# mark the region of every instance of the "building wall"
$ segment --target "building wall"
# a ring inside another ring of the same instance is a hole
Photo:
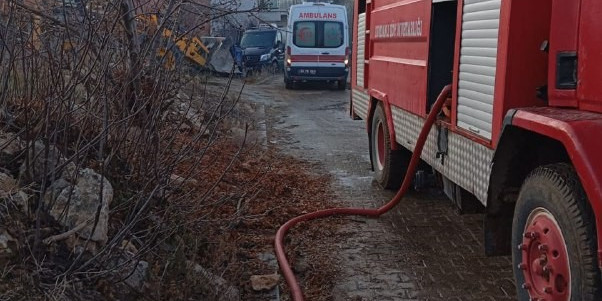
[[[230,42],[234,43],[238,42],[242,33],[247,28],[253,27],[258,25],[258,21],[251,14],[244,12],[252,10],[258,6],[256,0],[238,0],[224,3],[222,0],[211,0],[211,6],[214,8],[211,14],[215,19],[211,21],[211,36],[217,36],[226,37]]]
[[[214,16],[226,10],[230,10],[240,12],[228,15],[217,19],[211,22],[211,36],[222,36],[227,38],[234,43],[238,42],[244,30],[264,24],[270,24],[279,27],[286,27],[288,8],[282,9],[280,5],[282,0],[235,0],[226,4],[223,3],[223,0],[211,0],[211,5],[215,7],[214,12]]]

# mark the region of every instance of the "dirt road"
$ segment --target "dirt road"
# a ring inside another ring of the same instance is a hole
[[[354,218],[340,229],[340,240],[330,242],[340,251],[331,255],[333,262],[339,263],[339,273],[333,276],[336,284],[332,292],[324,292],[332,295],[334,300],[515,300],[515,291],[509,257],[485,258],[482,240],[482,215],[458,215],[452,206],[442,194],[434,191],[427,193],[413,193],[407,196],[394,211],[377,220]],[[314,162],[318,173],[328,173],[334,176],[333,190],[345,206],[377,207],[389,200],[394,194],[389,191],[383,191],[373,184],[368,152],[368,143],[364,121],[350,119],[348,112],[349,91],[336,91],[324,86],[310,86],[291,91],[285,90],[280,75],[248,85],[245,92],[246,98],[265,107],[267,138],[269,144],[277,146],[287,153],[304,160]]]

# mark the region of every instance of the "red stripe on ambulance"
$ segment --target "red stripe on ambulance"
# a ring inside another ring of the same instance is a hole
[[[292,62],[333,62],[342,63],[345,61],[346,57],[345,55],[292,55],[290,58]]]

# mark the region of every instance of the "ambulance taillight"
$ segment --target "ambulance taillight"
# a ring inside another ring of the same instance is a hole
[[[345,54],[345,59],[344,61],[345,67],[348,67],[349,60],[350,56],[350,51],[351,53],[350,47],[346,47]]]

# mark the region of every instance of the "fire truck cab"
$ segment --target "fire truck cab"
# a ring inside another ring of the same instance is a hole
[[[420,158],[440,177],[443,190],[462,212],[482,210],[486,213],[485,224],[486,253],[490,255],[512,254],[514,272],[519,300],[602,300],[600,267],[602,262],[602,163],[602,71],[602,0],[356,0],[353,29],[351,115],[365,121],[375,179],[385,188],[394,188],[400,184],[419,132],[432,105],[444,87],[450,84],[449,102],[432,130]]]

